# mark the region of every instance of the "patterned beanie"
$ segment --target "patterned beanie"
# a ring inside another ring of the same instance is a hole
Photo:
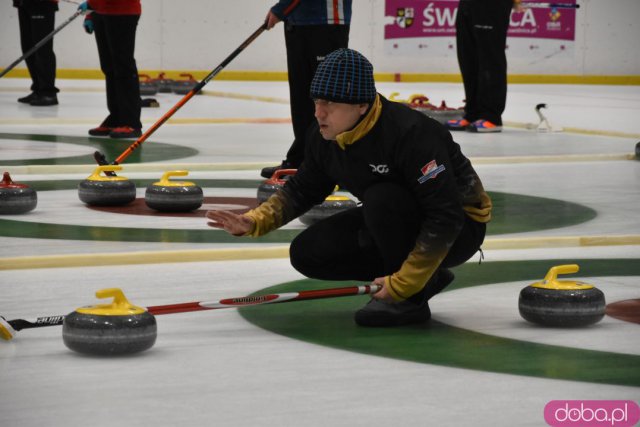
[[[310,95],[312,99],[321,99],[336,102],[351,104],[368,103],[373,102],[376,96],[376,90],[373,75],[373,68],[370,62],[360,53],[352,49],[341,48],[331,53],[319,64],[311,84]]]

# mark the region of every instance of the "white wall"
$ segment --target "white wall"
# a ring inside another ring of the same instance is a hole
[[[138,30],[136,54],[139,68],[157,70],[212,70],[260,25],[273,1],[249,0],[142,0],[143,12]],[[577,14],[576,43],[574,57],[565,59],[551,58],[533,63],[525,58],[509,56],[509,74],[623,75],[640,75],[640,0],[581,0]],[[372,61],[377,72],[428,73],[458,74],[459,70],[454,56],[436,58],[424,56],[389,56],[385,54],[383,44],[384,18],[384,0],[354,0],[354,7],[350,46],[360,51]],[[274,29],[264,33],[231,63],[225,70],[286,71],[283,30],[281,24]],[[54,37],[59,69],[99,69],[94,38],[83,33],[81,16]],[[17,14],[10,0],[3,0],[0,6],[0,67],[7,66],[20,56]],[[76,5],[62,0],[56,20],[58,26],[75,12]]]

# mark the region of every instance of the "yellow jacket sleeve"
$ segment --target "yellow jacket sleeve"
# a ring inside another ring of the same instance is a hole
[[[425,284],[437,270],[440,264],[446,255],[446,250],[440,251],[425,251],[416,245],[398,271],[391,275],[386,277],[386,288],[395,301],[400,301],[408,298],[422,290]]]
[[[268,233],[280,227],[288,221],[286,213],[286,204],[283,195],[278,191],[256,208],[244,214],[253,220],[255,226],[244,236],[259,237]]]

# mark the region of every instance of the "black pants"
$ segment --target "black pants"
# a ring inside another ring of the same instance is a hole
[[[466,99],[465,118],[470,121],[481,119],[488,120],[497,125],[502,125],[502,114],[505,108],[507,91],[507,64],[505,50],[507,34],[511,9],[513,4],[513,0],[464,0],[459,2],[456,24],[456,31],[457,55],[464,85]]]
[[[24,54],[54,30],[55,20],[55,13],[58,9],[57,4],[49,1],[32,2],[18,8],[21,49]],[[55,87],[56,57],[53,48],[53,37],[25,60],[32,80],[31,91],[40,96],[54,96],[59,90]]]
[[[414,246],[421,222],[418,207],[413,196],[405,189],[395,184],[383,183],[372,187],[365,193],[362,206],[339,213],[310,226],[293,240],[290,249],[290,256],[293,267],[305,276],[323,280],[347,280],[368,281],[397,272]],[[442,263],[440,267],[449,268],[462,264],[476,253],[484,240],[486,225],[476,222],[465,216],[465,222],[461,231]]]
[[[107,105],[110,115],[104,120],[104,125],[108,127],[117,127],[126,126],[138,129],[142,127],[140,119],[141,111],[141,106],[138,71],[134,55],[137,24],[139,20],[139,15],[101,15],[93,12],[94,29],[101,69],[105,76],[106,83]]]
[[[349,25],[325,25],[291,26],[285,25],[285,34],[291,113],[294,136],[294,140],[286,156],[287,161],[297,167],[303,161],[305,148],[305,134],[308,128],[315,119],[315,108],[310,96],[310,86],[318,64],[330,53],[339,48],[344,48],[348,47]]]

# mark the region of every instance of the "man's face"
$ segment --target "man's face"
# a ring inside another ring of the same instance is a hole
[[[315,99],[315,116],[318,122],[322,137],[326,140],[335,140],[337,135],[353,128],[360,118],[367,110],[369,104],[350,104],[328,101],[320,99]]]

